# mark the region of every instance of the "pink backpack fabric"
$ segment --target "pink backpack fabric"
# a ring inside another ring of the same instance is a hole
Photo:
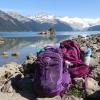
[[[82,56],[79,44],[78,44],[75,42],[71,40],[66,40],[60,43],[60,47],[62,50],[63,54],[64,62],[67,61],[71,62],[73,65],[68,68],[69,71],[72,77],[86,77],[88,75],[89,71],[89,69],[87,65],[83,63],[85,62],[82,61],[82,57],[81,59]],[[66,65],[65,68],[66,70]]]

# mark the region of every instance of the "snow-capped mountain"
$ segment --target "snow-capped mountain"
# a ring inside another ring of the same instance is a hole
[[[74,30],[81,30],[79,31],[84,30],[85,30],[92,26],[99,25],[100,25],[100,18],[94,19],[85,18],[71,17],[66,16],[64,17],[58,17],[50,15],[48,15],[44,13],[40,13],[35,16],[33,16],[27,17],[38,22],[43,23],[47,23],[45,22],[52,23],[56,23],[56,20],[58,20],[64,23],[66,23],[70,25]]]
[[[63,23],[63,22],[57,19],[55,19],[52,17],[51,17],[44,15],[38,16],[37,19],[35,19],[36,17],[32,19],[28,17],[24,16],[21,15],[14,12],[10,12],[10,13],[8,12],[0,11],[0,31],[8,31],[6,32],[11,31],[41,31],[45,29],[51,28],[51,27],[55,29],[57,31],[73,31],[72,27],[68,24],[67,23]],[[38,20],[41,19],[40,21]]]
[[[67,22],[69,24],[75,29],[78,30],[76,29],[80,30],[83,30],[88,28],[92,26],[99,25],[100,25],[100,18],[96,19],[83,18],[71,17],[62,17],[58,19],[64,22]]]
[[[52,27],[56,29],[54,30],[61,31],[73,31],[73,28],[66,22],[64,22],[60,20],[55,16],[49,15],[45,13],[38,13],[38,14],[34,16],[30,16],[27,18],[31,18],[30,19],[35,21],[39,23],[40,23],[40,27],[46,26],[43,28],[48,28]]]
[[[34,16],[24,16],[19,14],[15,12],[5,12],[0,10],[0,31],[39,31],[50,28],[55,28],[56,31],[92,31],[90,30],[95,31],[100,31],[100,18],[94,19],[85,18],[69,17],[68,16],[62,17],[51,15],[49,15],[45,13],[40,13]]]
[[[56,17],[51,15],[49,15],[45,13],[39,13],[34,16],[31,16],[27,17],[35,21],[42,23],[54,23],[52,24],[56,23]]]
[[[10,31],[36,31],[35,23],[36,25],[37,23],[30,19],[21,15],[13,13],[12,14],[7,12],[1,11],[0,9],[0,29],[1,33],[3,31],[9,32]]]
[[[30,21],[30,19],[21,15],[16,12],[12,12],[11,11],[7,12],[8,15],[22,22],[26,22]]]

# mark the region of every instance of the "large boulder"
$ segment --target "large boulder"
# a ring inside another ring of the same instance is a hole
[[[22,66],[14,62],[11,62],[11,63],[3,65],[4,66],[0,67],[0,90],[2,88],[5,83],[10,83],[8,82],[7,82],[10,78],[16,74],[16,73],[21,74],[20,69]]]
[[[76,97],[72,95],[73,96],[69,95],[71,96],[66,96],[66,99],[64,100],[82,100],[84,99],[80,97]]]
[[[0,38],[0,44],[4,44],[5,43],[5,39],[1,37]]]
[[[17,86],[20,80],[22,79],[23,75],[20,73],[14,73],[11,77],[10,76],[8,80],[7,78],[7,81],[3,84],[1,88],[1,92],[11,93],[15,92],[16,88],[18,91],[19,87],[18,89]],[[21,83],[20,85],[22,85]]]
[[[22,66],[14,62],[11,62],[11,63],[3,65],[0,69],[0,78],[4,77],[4,78],[8,79],[7,78],[11,76],[15,73],[20,73],[20,69]]]
[[[24,75],[33,73],[34,68],[35,64],[36,57],[32,55],[34,54],[30,53],[27,57],[27,58],[23,63],[22,65],[23,67],[22,71],[21,71]]]
[[[95,66],[90,73],[89,77],[90,75],[90,77],[94,77],[96,80],[100,82],[100,67],[99,69],[100,66],[98,67],[99,66]]]
[[[88,77],[90,78],[87,78],[85,86],[86,86],[86,92],[88,95],[92,95],[93,94],[97,91],[100,91],[100,86],[99,86],[97,81],[92,78]]]
[[[83,89],[85,82],[86,81],[82,78],[75,78],[73,79],[75,87],[78,89]]]

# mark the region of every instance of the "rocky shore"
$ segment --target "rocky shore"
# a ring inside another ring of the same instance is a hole
[[[0,44],[4,44],[5,43],[5,39],[4,39],[0,37]]]
[[[33,93],[33,88],[32,90],[33,84],[33,80],[31,79],[32,75],[33,64],[36,58],[31,54],[29,54],[26,61],[23,61],[23,64],[17,64],[16,62],[12,62],[8,64],[4,65],[0,67],[0,100],[18,100],[16,99],[23,100],[60,100],[62,99],[58,96],[57,96],[53,98],[36,98],[34,94]],[[84,36],[79,36],[73,40],[78,42],[79,43],[82,50],[83,50],[88,47],[92,48],[93,52],[92,53],[90,65],[89,68],[90,66],[89,83],[90,81],[89,86],[86,86],[87,88],[85,92],[79,91],[76,89],[71,90],[67,96],[66,94],[66,100],[99,100],[100,96],[100,34],[96,35],[94,35],[83,37]],[[81,84],[84,80],[82,79],[74,79],[76,88],[80,88]]]

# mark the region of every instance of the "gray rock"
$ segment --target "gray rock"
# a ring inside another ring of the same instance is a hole
[[[91,71],[89,75],[89,76],[94,78],[98,81],[100,82],[100,68],[99,64],[97,60],[93,60],[95,61],[91,61],[91,65],[90,69],[91,67]]]
[[[38,98],[35,100],[61,100],[61,97],[60,96],[56,96],[52,98]]]
[[[10,93],[15,92],[16,88],[17,90],[17,85],[19,81],[19,79],[20,81],[23,76],[21,73],[16,73],[12,75],[3,85],[1,89],[1,92],[5,92]],[[21,83],[20,85],[22,85]]]
[[[4,74],[10,74],[7,76],[13,75],[13,74],[18,72],[19,74],[20,72],[19,68],[23,67],[22,66],[14,62],[12,62],[7,64],[6,64],[2,66],[4,69]],[[2,74],[2,73],[1,72],[1,74]]]
[[[33,68],[33,63],[34,63],[33,59],[29,60],[24,61],[23,65],[22,63],[23,68],[22,71],[24,72],[21,72],[25,74],[23,75],[27,74],[30,74],[32,72]]]
[[[15,52],[11,54],[13,57],[17,57],[21,54],[19,52]]]
[[[0,38],[0,44],[4,44],[5,43],[5,39],[1,37]]]
[[[81,98],[73,96],[67,96],[65,100],[83,100],[83,98]]]
[[[85,80],[82,78],[74,78],[73,81],[74,79],[74,84],[76,88],[81,89],[83,89]]]
[[[88,95],[86,98],[86,100],[100,100],[100,91],[98,91],[94,92],[92,95]]]
[[[89,95],[91,95],[97,91],[99,91],[100,90],[100,86],[99,86],[97,81],[92,78],[87,78],[86,85],[85,84],[86,88],[86,93]]]
[[[22,68],[24,74],[31,74],[31,72],[33,72],[36,58],[35,56],[34,58],[32,54],[30,54],[27,59],[27,60],[24,61],[22,65],[23,66],[23,70]]]
[[[9,57],[8,52],[3,52],[2,55],[4,57],[8,57],[8,55]]]
[[[16,73],[21,73],[20,70],[20,69],[22,66],[14,62],[8,64],[6,64],[1,67],[0,68],[0,89],[4,83],[12,76]]]
[[[31,59],[35,59],[34,55],[31,53],[29,53],[27,57],[27,60]]]
[[[0,40],[0,44],[4,44],[5,42],[6,41]]]

